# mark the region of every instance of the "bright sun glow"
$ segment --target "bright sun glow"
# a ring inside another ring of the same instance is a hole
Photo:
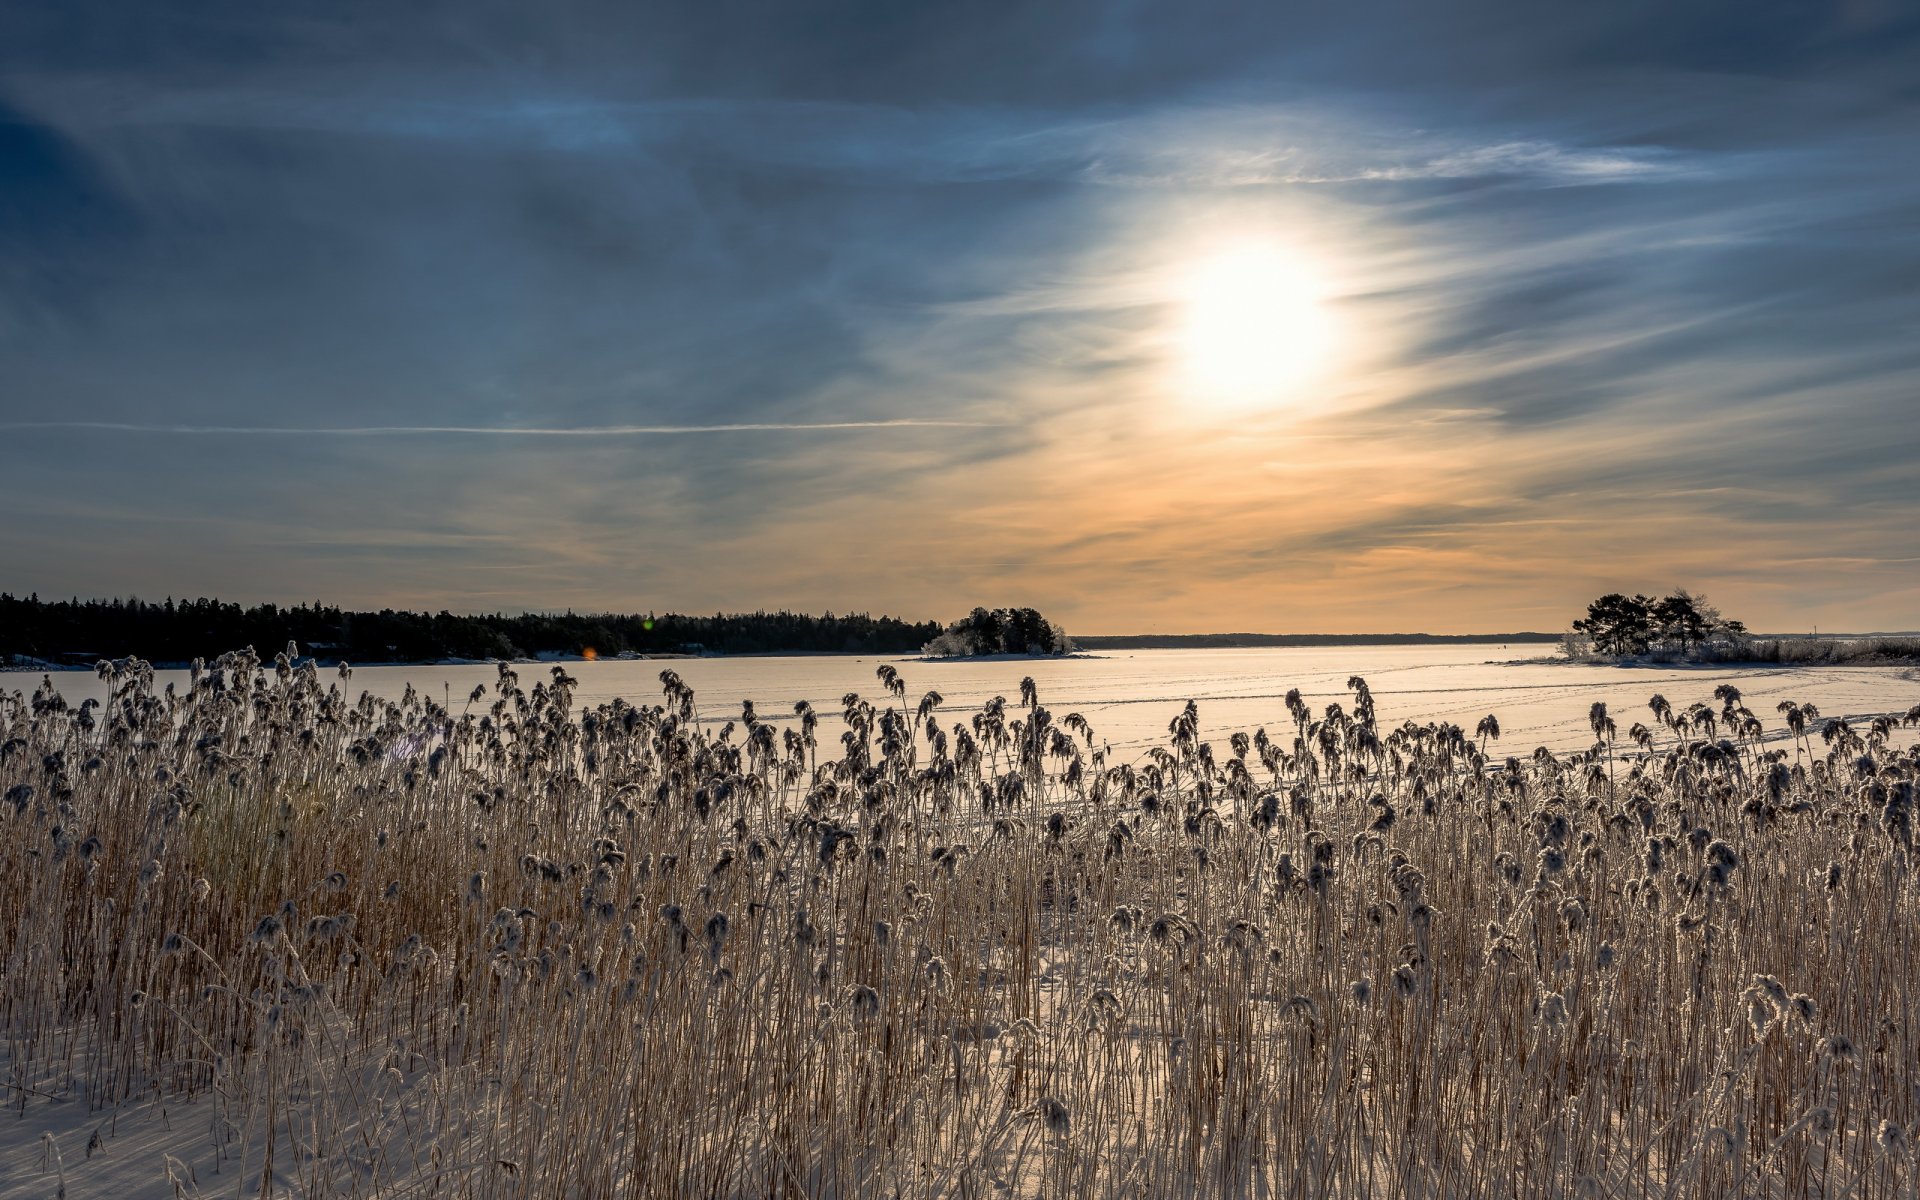
[[[1179,344],[1183,391],[1189,399],[1215,408],[1250,410],[1298,403],[1304,390],[1327,366],[1336,329],[1324,301],[1324,285],[1309,262],[1275,245],[1255,243],[1226,248],[1200,260],[1183,278],[1178,299],[1181,306]]]

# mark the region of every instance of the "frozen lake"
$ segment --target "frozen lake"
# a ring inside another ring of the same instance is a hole
[[[1328,702],[1351,702],[1345,680],[1356,673],[1369,681],[1383,728],[1414,721],[1451,721],[1469,730],[1491,712],[1504,730],[1494,753],[1524,754],[1539,745],[1567,752],[1589,745],[1588,709],[1595,700],[1607,702],[1622,734],[1633,721],[1652,722],[1645,702],[1657,691],[1679,709],[1699,700],[1712,704],[1715,686],[1732,683],[1772,733],[1782,726],[1774,706],[1783,699],[1816,704],[1824,717],[1862,717],[1905,710],[1920,702],[1920,669],[1909,667],[1608,667],[1525,661],[1552,648],[1519,644],[1113,651],[1061,660],[922,661],[912,657],[826,656],[565,662],[583,706],[622,697],[638,705],[660,701],[659,672],[672,668],[695,689],[703,718],[717,722],[739,717],[740,701],[751,699],[763,720],[788,714],[801,698],[821,710],[823,734],[835,730],[842,696],[852,690],[876,700],[886,696],[874,673],[882,663],[896,666],[906,683],[909,704],[931,689],[943,695],[942,724],[964,720],[995,694],[1017,702],[1021,678],[1031,676],[1056,720],[1078,711],[1123,761],[1165,737],[1168,723],[1189,698],[1197,702],[1205,735],[1218,741],[1237,729],[1293,735],[1282,697],[1295,687],[1318,713]],[[450,699],[456,713],[476,684],[491,684],[498,672],[490,665],[355,667],[349,689],[398,699],[409,682],[423,693]],[[88,671],[55,673],[56,685],[71,703],[104,695],[104,685]],[[40,684],[40,672],[0,672],[0,689],[30,691]],[[524,687],[546,676],[547,663],[516,665]],[[186,671],[162,671],[159,678],[185,686]]]

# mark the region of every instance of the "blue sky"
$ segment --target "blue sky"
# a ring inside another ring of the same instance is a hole
[[[1907,4],[847,5],[53,5],[16,0],[0,12],[0,506],[0,589],[56,595],[193,595],[442,608],[869,609],[946,618],[975,603],[1033,603],[1079,631],[1559,629],[1596,592],[1692,586],[1763,629],[1920,627],[1920,47],[1920,22]]]

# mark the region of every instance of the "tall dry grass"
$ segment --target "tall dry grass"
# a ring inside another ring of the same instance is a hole
[[[1593,649],[1591,640],[1571,632],[1562,638],[1560,655],[1572,661],[1595,663],[1641,662],[1651,664],[1689,663],[1741,665],[1764,664],[1791,666],[1871,666],[1920,662],[1920,637],[1895,635],[1832,638],[1828,637],[1740,638],[1705,641],[1683,648],[1661,645],[1640,655],[1600,654]]]
[[[1920,661],[1920,636],[1871,636],[1852,638],[1762,638],[1745,640],[1737,650],[1728,652],[1727,657],[1744,661],[1796,665],[1841,665]]]
[[[162,1104],[181,1135],[152,1170],[180,1195],[344,1196],[1893,1196],[1914,1194],[1920,1050],[1911,808],[1920,761],[1892,716],[1855,725],[1792,706],[1777,736],[1731,692],[1678,711],[1661,699],[1624,739],[1600,705],[1589,753],[1489,758],[1498,723],[1379,727],[1363,680],[1350,703],[1315,712],[1294,696],[1281,729],[1207,744],[1191,704],[1141,761],[1115,762],[1077,714],[1055,721],[1031,686],[962,720],[884,668],[877,700],[848,695],[840,712],[706,722],[685,684],[666,671],[662,704],[576,709],[564,671],[525,687],[511,669],[464,701],[356,699],[309,667],[233,654],[198,672],[186,692],[157,691],[142,663],[110,664],[110,701],[72,711],[49,688],[0,701],[0,1029],[7,1103]]]

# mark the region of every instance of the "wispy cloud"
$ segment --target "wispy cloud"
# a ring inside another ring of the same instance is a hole
[[[611,425],[568,427],[413,425],[315,427],[159,424],[86,421],[33,421],[0,423],[0,430],[70,430],[169,435],[219,435],[357,437],[432,435],[550,438],[609,438],[737,433],[872,430],[924,428],[974,429],[995,427],[995,422],[905,418],[886,420],[805,422],[761,422],[695,425]]]
[[[755,163],[836,176],[904,179],[925,184],[1051,179],[1117,187],[1247,187],[1506,178],[1552,186],[1692,179],[1713,169],[1708,156],[1652,145],[1590,144],[1529,130],[1520,122],[1501,128],[1413,124],[1382,114],[1363,116],[1326,102],[1188,103],[1112,111],[966,106],[913,107],[825,100],[674,97],[639,100],[581,100],[539,96],[418,99],[405,93],[341,95],[317,82],[281,81],[271,88],[158,88],[142,95],[87,79],[28,77],[14,80],[14,91],[29,107],[71,132],[160,129],[312,132],[490,147],[534,146],[571,155],[630,159],[637,155]]]

